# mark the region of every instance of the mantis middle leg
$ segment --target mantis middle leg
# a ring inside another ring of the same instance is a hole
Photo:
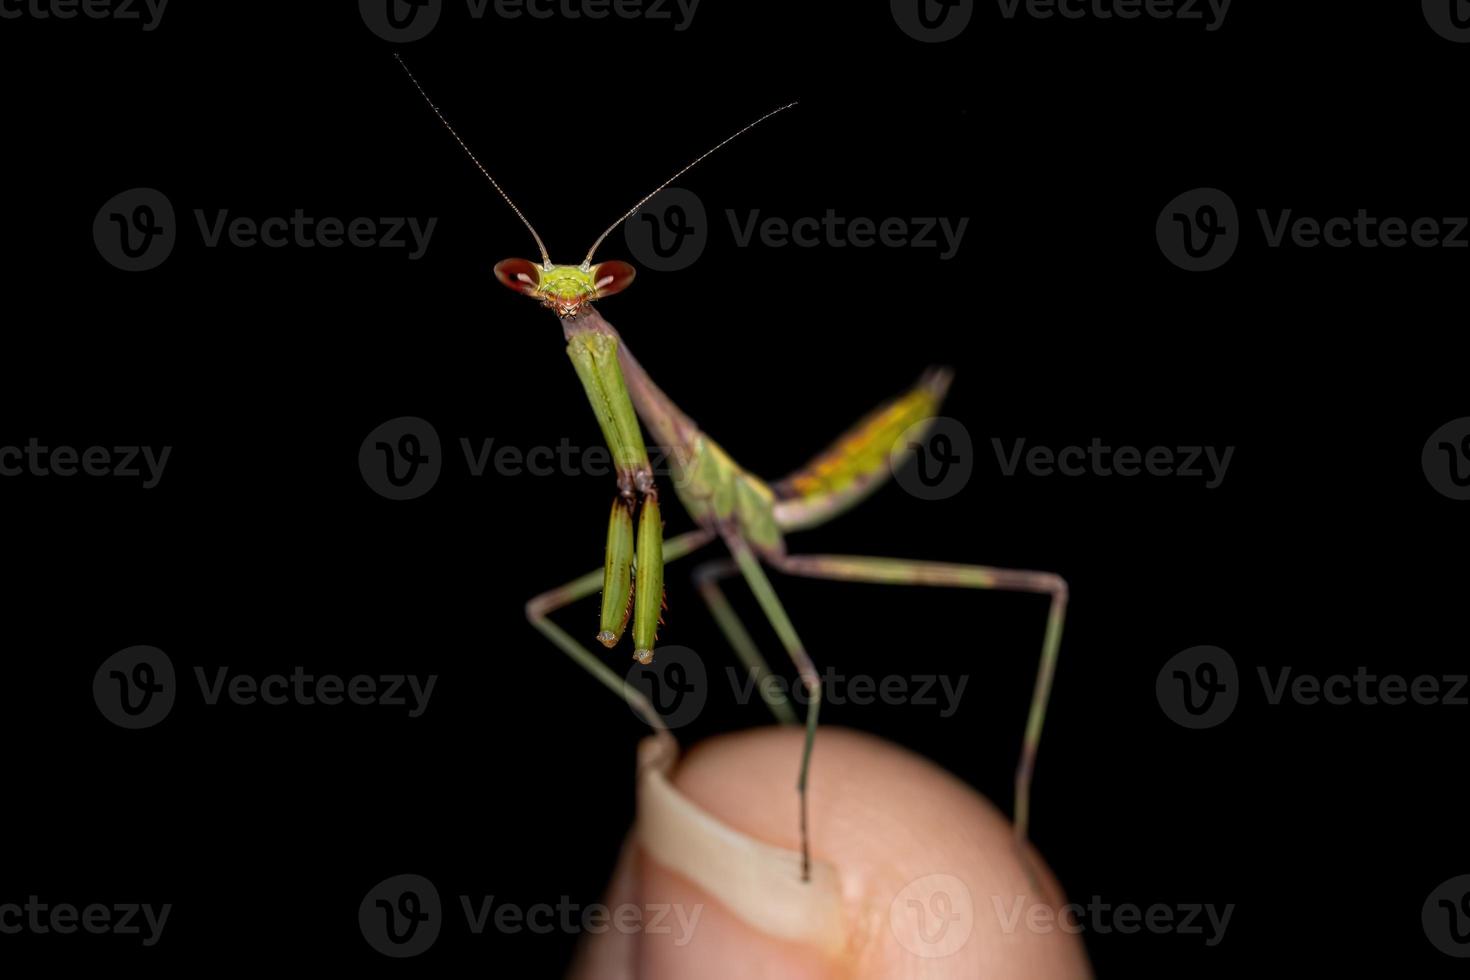
[[[551,613],[596,592],[604,586],[605,570],[597,569],[561,586],[535,596],[526,603],[525,610],[530,623],[560,649],[621,698],[661,737],[668,737],[668,730],[661,716],[642,694],[606,665],[600,657],[574,639],[549,618]],[[702,547],[713,539],[714,533],[702,529],[683,534],[663,543],[663,561],[672,561]]]
[[[776,632],[797,670],[808,697],[805,738],[797,785],[799,800],[799,827],[801,846],[803,882],[810,880],[810,851],[808,831],[807,783],[821,700],[821,682],[815,666],[757,558],[748,543],[736,533],[726,532],[725,541],[739,569]]]
[[[766,679],[772,675],[770,667],[719,585],[721,580],[736,574],[738,568],[728,559],[716,559],[699,564],[692,573],[694,583],[717,625],[746,668],[751,682],[780,724],[797,724],[798,720],[790,702],[783,693],[767,684]]]

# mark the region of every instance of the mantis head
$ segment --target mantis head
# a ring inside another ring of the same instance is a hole
[[[620,261],[606,261],[593,265],[565,265],[539,264],[525,259],[513,258],[500,261],[494,269],[497,279],[509,288],[540,300],[542,304],[564,318],[576,316],[592,301],[620,292],[631,283],[635,275],[635,267]]]
[[[563,318],[577,316],[593,301],[621,291],[630,284],[636,272],[632,266],[619,260],[592,264],[593,255],[606,237],[657,194],[718,149],[772,116],[796,104],[792,103],[771,111],[745,126],[698,157],[644,197],[602,233],[593,244],[580,265],[554,265],[543,242],[529,221],[460,137],[408,68],[400,55],[394,55],[425,102],[474,164],[530,231],[541,256],[540,264],[524,259],[506,259],[495,266],[496,277],[509,288],[536,298]]]

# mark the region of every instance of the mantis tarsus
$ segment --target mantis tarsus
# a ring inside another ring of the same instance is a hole
[[[627,288],[636,271],[624,261],[591,262],[600,243],[655,195],[722,146],[791,105],[767,113],[696,158],[635,205],[597,238],[579,265],[555,265],[530,222],[470,150],[400,58],[399,62],[434,114],[531,233],[542,260],[506,259],[494,267],[504,285],[539,300],[559,316],[571,360],[598,420],[616,467],[618,491],[610,515],[604,567],[530,599],[525,609],[532,626],[631,706],[663,740],[673,741],[660,715],[643,695],[549,618],[551,613],[602,590],[602,606],[597,641],[614,648],[631,620],[635,660],[651,664],[664,596],[664,566],[721,538],[731,555],[694,568],[693,578],[720,629],[757,681],[771,670],[720,589],[720,581],[737,573],[745,579],[795,667],[809,698],[798,778],[802,880],[810,877],[806,786],[821,701],[821,683],[813,661],[766,574],[765,565],[792,575],[844,581],[1003,590],[1047,594],[1051,601],[1015,785],[1015,833],[1018,846],[1027,839],[1031,779],[1061,637],[1067,599],[1067,583],[1054,573],[876,557],[789,554],[783,535],[822,524],[861,501],[885,480],[891,450],[901,436],[919,437],[934,416],[951,380],[948,370],[930,369],[911,390],[874,410],[805,467],[771,484],[744,470],[655,385],[618,334],[590,304]],[[698,528],[663,542],[659,494],[638,420],[675,459],[676,494]],[[757,684],[778,722],[798,724],[792,704],[770,685]]]

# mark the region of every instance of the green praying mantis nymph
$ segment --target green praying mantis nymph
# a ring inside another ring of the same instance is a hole
[[[806,466],[782,480],[769,483],[745,470],[655,385],[613,327],[591,305],[628,287],[634,277],[634,267],[620,261],[592,262],[597,246],[655,195],[722,146],[789,106],[781,107],[747,125],[678,171],[605,230],[578,265],[555,265],[530,222],[470,150],[404,64],[412,82],[442,124],[532,234],[542,260],[506,259],[495,266],[495,276],[509,288],[537,299],[559,316],[570,357],[615,463],[618,488],[609,520],[604,567],[528,600],[525,610],[532,626],[631,706],[662,739],[673,740],[664,721],[645,696],[549,618],[553,612],[602,590],[601,616],[596,638],[604,647],[615,648],[631,620],[634,659],[651,664],[663,602],[664,566],[720,538],[731,556],[695,567],[692,577],[714,620],[748,670],[770,711],[783,724],[799,723],[793,706],[776,685],[762,683],[771,669],[720,588],[721,581],[737,573],[745,579],[796,669],[808,697],[798,781],[802,879],[810,879],[807,783],[822,694],[819,673],[765,571],[766,565],[788,574],[830,580],[1002,590],[1043,594],[1051,597],[1040,660],[1015,781],[1015,835],[1019,846],[1027,839],[1031,777],[1059,649],[1068,594],[1065,581],[1056,574],[971,565],[874,557],[788,554],[784,534],[820,525],[857,504],[881,485],[890,470],[890,457],[901,438],[920,443],[951,381],[948,370],[930,369],[912,389],[874,410]],[[698,528],[664,542],[658,491],[639,420],[674,459],[675,494]]]

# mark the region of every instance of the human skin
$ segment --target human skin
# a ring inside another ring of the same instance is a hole
[[[608,890],[608,905],[681,906],[687,928],[670,914],[663,930],[600,933],[582,948],[570,974],[579,980],[657,980],[661,978],[947,978],[1004,977],[1008,980],[1070,980],[1092,976],[1079,936],[1059,926],[1058,911],[1066,899],[1036,851],[1028,849],[1036,886],[1017,850],[1012,825],[995,807],[955,777],[906,749],[856,731],[824,727],[819,734],[810,783],[812,857],[835,871],[842,930],[835,946],[771,937],[695,881],[700,875],[661,865],[631,834]],[[794,768],[801,751],[802,731],[794,726],[757,729],[712,739],[693,748],[676,766],[670,780],[679,794],[737,833],[792,851],[799,847]]]

